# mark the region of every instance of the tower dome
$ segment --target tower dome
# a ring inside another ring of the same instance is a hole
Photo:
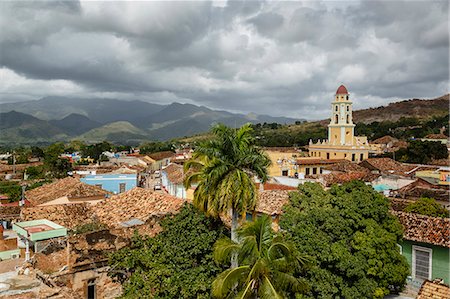
[[[348,92],[345,86],[344,85],[340,85],[336,92],[336,94],[348,94]]]

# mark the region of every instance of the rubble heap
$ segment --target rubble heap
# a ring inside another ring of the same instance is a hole
[[[100,187],[90,185],[80,182],[77,178],[68,177],[54,182],[50,184],[47,184],[32,190],[26,192],[26,197],[30,202],[34,206],[45,203],[52,200],[63,197],[67,196],[69,198],[78,198],[101,197],[105,197],[109,192],[100,188]]]
[[[390,210],[392,214],[397,216],[404,228],[404,239],[414,241],[432,244],[445,247],[450,248],[450,218],[440,218],[411,213]]]
[[[184,201],[181,199],[167,194],[157,193],[147,189],[136,187],[126,192],[113,196],[109,199],[92,206],[92,209],[99,221],[111,227],[120,227],[120,223],[136,218],[145,222],[152,217],[175,213],[180,209]]]

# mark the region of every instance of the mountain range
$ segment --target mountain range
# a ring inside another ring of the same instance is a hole
[[[40,100],[15,103],[5,103],[0,105],[0,143],[5,144],[15,143],[19,144],[46,143],[76,139],[88,142],[99,142],[105,140],[126,143],[137,143],[147,140],[164,140],[191,135],[207,131],[215,123],[223,123],[230,126],[240,126],[246,123],[293,123],[297,119],[282,117],[274,117],[266,115],[257,115],[252,113],[245,115],[210,109],[206,107],[189,104],[174,103],[167,105],[162,105],[140,101],[127,101],[111,99],[80,99],[61,97],[45,97]]]

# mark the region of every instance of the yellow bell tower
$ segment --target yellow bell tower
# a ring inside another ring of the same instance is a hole
[[[334,145],[354,145],[354,130],[355,126],[352,119],[352,103],[349,98],[349,94],[345,86],[341,85],[337,90],[334,101],[332,103],[332,115],[330,123],[328,126],[328,140],[329,144]]]

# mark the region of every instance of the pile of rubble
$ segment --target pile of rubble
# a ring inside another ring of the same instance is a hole
[[[26,191],[26,197],[30,202],[34,206],[45,203],[52,200],[63,197],[67,196],[69,198],[82,198],[101,197],[105,197],[109,192],[104,190],[99,187],[86,184],[81,182],[75,178],[69,177],[54,182],[50,184],[47,184],[32,190]]]
[[[133,219],[138,219],[145,222],[151,217],[177,213],[181,207],[184,201],[181,199],[167,194],[157,193],[147,189],[136,187],[126,192],[113,196],[109,199],[92,206],[92,209],[99,221],[111,227],[121,227],[121,223]]]

